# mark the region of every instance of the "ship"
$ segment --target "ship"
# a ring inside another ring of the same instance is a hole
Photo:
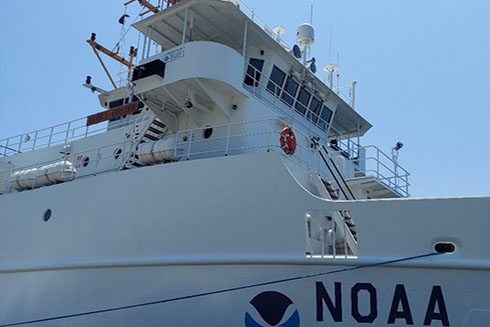
[[[294,46],[283,41],[284,28],[271,28],[240,0],[128,0],[124,6],[140,6],[142,18],[130,26],[141,36],[142,47],[131,47],[126,57],[104,46],[93,32],[87,40],[114,88],[105,91],[88,76],[82,85],[97,95],[101,107],[86,117],[0,140],[0,326],[172,326],[308,327],[401,326],[490,326],[489,197],[433,198],[410,198],[409,172],[398,162],[401,141],[387,151],[360,141],[373,126],[355,108],[355,82],[342,90],[333,82],[339,67],[331,63],[319,71],[310,51],[316,35],[311,23],[299,25]],[[124,69],[114,80],[102,58],[116,60]],[[126,14],[118,22],[125,25]]]

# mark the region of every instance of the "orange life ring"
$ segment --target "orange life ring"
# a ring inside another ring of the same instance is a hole
[[[295,151],[296,147],[296,139],[291,127],[286,127],[281,131],[280,138],[280,143],[281,147],[285,153],[289,155],[293,155]]]

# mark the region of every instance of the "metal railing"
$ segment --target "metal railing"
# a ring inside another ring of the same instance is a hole
[[[282,128],[289,123],[281,118],[274,117],[270,118],[204,127],[180,131],[175,134],[174,160],[189,160],[257,152],[276,152],[283,153],[279,140]],[[68,157],[62,157],[51,161],[30,166],[18,167],[7,175],[7,180],[14,172],[44,165],[66,159],[74,164],[77,170],[76,178],[97,174],[108,171],[119,170],[127,163],[129,158],[134,157],[135,153],[134,140],[129,140],[123,142],[107,145],[82,152],[74,153]],[[353,154],[369,150],[369,155],[364,157],[345,157],[345,151],[333,152],[328,153],[333,157],[344,156],[354,172],[352,177],[365,176],[373,176],[386,185],[404,196],[408,196],[408,172],[375,146],[367,146],[349,150]],[[305,168],[316,172],[325,179],[332,180],[325,168],[319,162],[318,153],[312,146],[311,137],[296,129],[295,133],[298,141],[295,153],[286,157],[290,160]],[[204,135],[207,130],[213,133],[207,139]],[[83,165],[83,159],[88,158],[88,164]]]
[[[102,133],[108,131],[108,124],[107,122],[89,126],[86,125],[87,117],[84,117],[68,122],[56,125],[46,128],[18,135],[0,140],[0,157],[6,157],[15,154],[67,143],[76,140],[82,139],[93,135]],[[139,115],[131,115],[126,118],[120,119],[119,122],[112,122],[109,129],[114,129],[132,124],[140,118]]]
[[[348,227],[344,218],[338,211],[328,211],[323,210],[319,211],[309,211],[305,214],[306,234],[306,258],[355,258],[358,254],[358,244]]]
[[[234,3],[246,15],[254,22],[265,32],[273,39],[277,42],[284,48],[289,52],[292,48],[285,40],[281,38],[281,35],[274,33],[273,29],[268,26],[255,12],[255,8],[251,8],[246,5],[243,0],[223,0]],[[342,86],[338,85],[337,87],[332,86],[332,90],[347,103],[350,104],[352,95],[351,93],[344,93],[345,89],[350,88],[349,86]],[[328,85],[328,79],[321,71],[317,71],[314,75],[315,75],[323,82]]]
[[[352,162],[353,164],[352,178],[365,177],[371,176],[376,178],[379,182],[383,184],[388,188],[392,190],[401,197],[410,197],[409,188],[410,184],[408,180],[410,173],[375,145],[369,145],[347,150],[335,150],[329,147],[329,153],[330,157],[343,157]],[[359,157],[354,157],[354,153],[361,154],[363,155]]]

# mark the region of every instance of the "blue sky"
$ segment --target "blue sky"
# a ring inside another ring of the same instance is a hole
[[[341,72],[341,84],[358,81],[356,109],[375,126],[363,139],[363,144],[376,144],[388,153],[395,142],[402,141],[405,145],[400,154],[400,163],[411,172],[412,195],[418,197],[481,195],[490,195],[489,134],[490,106],[487,99],[490,73],[490,44],[488,34],[490,27],[490,0],[457,0],[302,0],[245,0],[270,27],[281,25],[287,29],[285,39],[292,45],[297,25],[309,20],[310,4],[314,5],[314,23],[317,37],[313,52],[320,67],[329,62],[330,29],[332,32],[332,61],[336,61],[339,53]],[[120,27],[116,20],[124,13],[123,0],[64,0],[24,1],[21,6],[15,1],[1,0],[0,8],[0,139],[81,117],[100,111],[96,97],[82,86],[86,75],[93,76],[95,84],[110,89],[109,83],[86,41],[92,32],[97,32],[99,42],[112,48],[119,39]],[[132,22],[140,8],[135,3],[129,9]],[[135,34],[130,34],[127,46],[137,43]],[[105,59],[115,73],[119,67]]]

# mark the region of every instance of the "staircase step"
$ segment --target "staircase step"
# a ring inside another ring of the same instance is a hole
[[[151,126],[148,129],[148,131],[150,131],[155,134],[160,135],[165,131],[158,129]]]
[[[146,133],[144,136],[144,137],[153,141],[157,141],[158,139],[158,137],[156,137],[150,134]]]
[[[163,129],[164,128],[166,128],[166,125],[160,121],[156,119],[151,123]]]

